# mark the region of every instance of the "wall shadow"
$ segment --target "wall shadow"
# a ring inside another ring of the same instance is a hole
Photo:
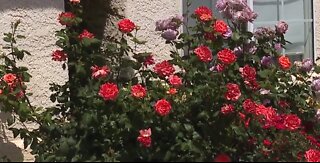
[[[114,29],[111,30],[109,29],[115,27],[115,22],[120,19],[123,18],[123,14],[125,6],[125,0],[82,0],[81,2],[83,6],[84,16],[84,18],[87,23],[85,24],[88,29],[94,33],[97,37],[97,38],[101,39],[105,41],[108,41],[108,36],[114,34]]]
[[[9,134],[13,134],[9,131],[6,131],[6,128],[4,123],[6,122],[6,119],[10,116],[6,113],[0,113],[0,161],[6,161],[7,158],[10,161],[18,162],[22,162],[24,160],[24,156],[22,152],[22,149],[15,145],[14,143],[10,142],[8,137],[12,137],[12,135],[7,135]],[[3,160],[2,159],[2,158],[6,158]]]

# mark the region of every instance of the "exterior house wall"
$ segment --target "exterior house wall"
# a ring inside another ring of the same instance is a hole
[[[0,22],[1,26],[0,33],[6,32],[9,28],[11,22],[17,19],[21,19],[22,23],[19,31],[29,39],[21,42],[22,47],[31,52],[34,56],[28,56],[26,60],[20,64],[30,66],[30,71],[33,76],[29,87],[34,94],[31,100],[34,101],[34,105],[51,105],[49,100],[50,91],[48,91],[48,83],[53,82],[63,83],[67,78],[66,72],[62,71],[60,64],[52,61],[50,55],[55,48],[54,44],[55,40],[53,31],[57,30],[61,27],[56,20],[59,13],[64,10],[63,0],[0,0]],[[166,59],[169,55],[170,48],[155,30],[155,21],[166,18],[173,15],[182,13],[182,0],[113,0],[116,6],[120,4],[123,11],[124,16],[129,18],[141,27],[138,37],[149,42],[138,50],[145,51],[152,51],[155,55],[157,60]],[[1,122],[4,121],[4,115],[0,115],[0,153],[0,157],[4,154],[8,155],[11,160],[18,160],[24,158],[25,161],[32,161],[33,157],[26,151],[22,150],[23,144],[21,140],[12,138],[11,133],[4,134],[2,128],[5,127]],[[320,52],[320,1],[314,0],[315,20],[315,36],[317,53]],[[113,32],[114,28],[108,28],[111,22],[106,22],[106,32]]]
[[[67,72],[62,71],[61,64],[53,62],[51,59],[51,52],[56,49],[55,44],[56,39],[54,31],[59,30],[61,27],[57,21],[57,15],[64,10],[64,4],[63,0],[0,0],[0,22],[1,26],[0,31],[1,35],[0,46],[3,45],[2,37],[4,32],[10,32],[10,23],[20,19],[21,22],[18,33],[27,37],[27,39],[18,41],[20,47],[30,52],[33,56],[27,56],[25,60],[19,64],[28,67],[33,77],[28,85],[29,89],[34,93],[30,100],[37,106],[46,106],[51,105],[49,98],[50,94],[49,87],[49,83],[53,82],[62,83],[67,79]],[[6,126],[1,122],[5,122],[5,115],[0,113],[0,158],[5,155],[12,161],[23,161],[32,161],[33,157],[27,150],[23,150],[23,142],[19,139],[13,139],[12,133],[5,130]]]

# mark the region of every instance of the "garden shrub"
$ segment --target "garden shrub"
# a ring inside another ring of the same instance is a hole
[[[51,84],[51,101],[57,104],[53,107],[44,108],[31,105],[25,83],[29,82],[31,77],[27,68],[17,66],[17,60],[23,59],[28,52],[17,48],[16,42],[21,36],[16,34],[17,23],[13,24],[11,33],[5,34],[7,54],[0,55],[4,62],[0,67],[0,98],[3,106],[0,110],[12,113],[9,125],[16,121],[37,123],[39,127],[35,129],[19,128],[11,128],[15,137],[20,136],[24,141],[25,147],[30,146],[37,161],[249,161],[320,161],[319,112],[317,115],[318,102],[314,100],[316,93],[320,91],[320,79],[313,79],[313,75],[320,72],[319,67],[310,59],[292,63],[288,57],[279,50],[289,43],[284,36],[289,26],[284,22],[280,22],[273,28],[260,27],[253,33],[247,30],[246,23],[254,21],[257,16],[246,4],[244,0],[218,1],[216,7],[227,20],[217,20],[210,9],[204,6],[199,7],[192,13],[187,13],[183,16],[174,16],[156,22],[156,31],[168,45],[173,47],[168,60],[155,62],[153,52],[137,52],[136,47],[147,43],[137,38],[139,27],[128,18],[120,20],[117,25],[122,36],[102,46],[102,42],[86,29],[80,0],[70,0],[71,11],[59,14],[59,22],[66,27],[56,32],[58,49],[52,53],[52,60],[61,62],[62,68],[69,72],[69,80],[63,85]],[[190,16],[196,20],[196,25],[181,33],[179,28],[187,23],[185,18]]]

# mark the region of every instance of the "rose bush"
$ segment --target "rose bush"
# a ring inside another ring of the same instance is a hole
[[[5,40],[8,44],[9,53],[1,56],[5,64],[0,67],[2,111],[12,112],[11,124],[16,121],[37,123],[39,127],[33,130],[24,128],[11,128],[15,136],[21,135],[26,147],[30,146],[37,161],[319,161],[320,142],[319,137],[319,121],[317,112],[318,104],[315,100],[315,94],[320,91],[320,79],[313,79],[312,74],[320,72],[320,68],[308,59],[299,64],[291,64],[289,57],[276,50],[287,45],[284,35],[289,28],[285,22],[278,23],[274,29],[261,28],[252,33],[245,28],[246,22],[252,22],[257,16],[243,0],[226,1],[218,0],[216,8],[227,19],[231,20],[228,25],[224,20],[217,20],[209,8],[202,6],[197,8],[191,16],[197,20],[196,26],[188,28],[187,32],[179,33],[177,28],[186,23],[180,15],[156,22],[156,30],[169,46],[174,47],[168,59],[155,63],[152,52],[138,52],[130,46],[130,42],[136,46],[147,43],[135,37],[139,29],[134,22],[127,18],[120,20],[118,26],[121,37],[103,45],[86,27],[82,19],[82,7],[79,1],[71,0],[71,13],[59,15],[59,22],[66,27],[56,33],[58,50],[52,53],[52,60],[62,62],[62,68],[69,72],[69,80],[63,85],[51,83],[51,100],[57,104],[53,107],[45,108],[32,106],[28,98],[29,94],[24,83],[29,82],[30,75],[25,67],[17,67],[16,59],[22,59],[27,52],[16,47],[16,39],[22,37],[15,34],[18,23],[13,25],[13,32],[6,34]],[[184,56],[178,51],[185,51]]]

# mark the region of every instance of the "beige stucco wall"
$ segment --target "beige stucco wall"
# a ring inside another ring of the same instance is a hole
[[[61,70],[61,64],[51,61],[51,52],[56,48],[54,44],[56,40],[54,31],[58,30],[61,26],[57,23],[57,15],[64,10],[64,5],[63,0],[0,0],[0,21],[1,29],[0,27],[1,38],[0,45],[3,44],[2,37],[2,33],[10,31],[10,23],[15,21],[21,18],[21,25],[19,28],[19,34],[25,35],[28,39],[19,41],[19,46],[31,52],[32,56],[27,56],[25,60],[20,64],[30,68],[30,72],[33,77],[28,85],[30,90],[34,93],[30,100],[32,101],[33,105],[42,106],[51,104],[49,98],[50,93],[49,88],[49,83],[54,81],[55,82],[61,83],[67,79],[67,73]],[[22,150],[23,146],[23,142],[19,139],[13,139],[11,133],[9,132],[4,133],[3,129],[7,127],[0,122],[0,157],[6,155],[13,161],[22,161],[23,156],[24,154],[25,161],[32,161],[33,157],[26,151]],[[5,117],[3,114],[0,114],[0,121],[4,121]]]
[[[141,29],[137,35],[148,43],[139,50],[152,51],[155,55],[157,60],[164,59],[169,56],[170,46],[165,44],[165,40],[160,37],[160,33],[155,31],[155,22],[160,19],[164,19],[168,18],[177,14],[181,14],[182,10],[182,4],[180,0],[127,0],[126,4],[125,12],[125,16],[129,18],[136,23],[139,27],[140,25]]]
[[[314,13],[315,29],[315,44],[316,52],[315,56],[318,57],[320,57],[320,0],[314,0]],[[319,61],[318,62],[319,64]]]
[[[61,83],[66,80],[67,74],[60,69],[60,64],[52,62],[50,55],[55,48],[54,44],[55,40],[53,31],[59,29],[60,27],[56,20],[57,16],[63,9],[63,0],[0,0],[0,34],[9,29],[10,22],[20,18],[22,22],[20,29],[21,32],[29,38],[21,43],[22,47],[30,51],[34,55],[28,58],[22,64],[26,65],[31,68],[30,71],[33,77],[29,87],[34,93],[32,100],[35,105],[50,105],[49,98],[48,83],[53,81]],[[181,14],[182,9],[181,0],[113,0],[116,5],[120,5],[124,10],[123,14],[134,21],[141,29],[138,36],[144,40],[149,41],[146,45],[140,48],[141,51],[153,51],[159,61],[169,56],[170,47],[164,43],[164,40],[160,38],[160,34],[155,31],[155,21],[166,18],[172,15]],[[10,133],[6,133],[7,139],[3,139],[2,129],[0,124],[0,155],[9,153],[10,158],[14,160],[21,159],[23,154],[26,161],[33,161],[32,156],[25,151],[20,149],[23,145],[19,139],[14,140]],[[315,33],[317,54],[320,50],[320,0],[315,0],[315,11],[316,31]],[[106,32],[113,31],[116,28],[106,28]],[[111,22],[106,22],[108,27]],[[0,115],[0,121],[1,119],[3,115]]]

